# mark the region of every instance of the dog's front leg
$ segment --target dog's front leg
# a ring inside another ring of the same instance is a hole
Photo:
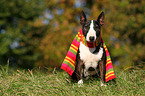
[[[99,67],[101,79],[101,86],[108,86],[104,84],[105,82],[105,72],[106,74],[105,64],[103,60],[99,62]]]
[[[83,62],[81,60],[79,63],[78,70],[79,80],[78,81],[78,85],[81,86],[83,85]]]
[[[80,58],[80,54],[78,53],[80,53],[78,49],[78,51],[76,59],[76,65],[75,69],[76,79],[78,82],[78,83],[80,87],[83,83],[82,77],[83,71],[82,72],[83,68],[83,62]]]

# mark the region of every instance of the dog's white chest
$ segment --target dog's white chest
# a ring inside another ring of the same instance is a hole
[[[90,67],[96,68],[98,64],[98,63],[101,59],[103,55],[103,48],[100,48],[99,52],[94,54],[92,52],[96,49],[94,48],[89,48],[85,46],[81,41],[80,44],[80,48],[79,46],[80,54],[80,59],[84,62],[85,66],[85,69],[88,69]]]

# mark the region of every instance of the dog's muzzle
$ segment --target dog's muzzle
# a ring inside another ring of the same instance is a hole
[[[95,38],[94,36],[90,36],[89,38],[90,42],[94,42]]]

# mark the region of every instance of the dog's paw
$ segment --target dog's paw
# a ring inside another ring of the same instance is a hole
[[[105,86],[106,88],[107,84],[106,86],[105,84],[101,82],[101,86]]]
[[[83,86],[83,80],[82,79],[78,81],[78,85],[79,87]]]

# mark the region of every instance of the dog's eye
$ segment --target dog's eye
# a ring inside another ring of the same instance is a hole
[[[96,28],[99,28],[99,26],[97,25],[93,26]]]
[[[86,28],[89,26],[84,26]]]
[[[83,27],[87,28],[90,26],[86,25]]]

